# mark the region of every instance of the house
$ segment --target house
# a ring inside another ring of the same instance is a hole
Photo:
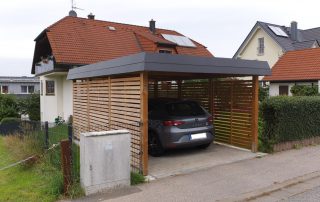
[[[173,54],[190,55],[206,57],[213,57],[211,53],[201,44],[175,31],[157,28],[154,20],[151,20],[148,27],[106,21],[96,20],[94,15],[90,14],[87,18],[79,18],[73,10],[68,15],[47,28],[43,30],[35,40],[35,48],[31,73],[40,78],[41,86],[41,121],[47,121],[52,122],[58,115],[66,120],[73,114],[73,106],[72,102],[73,96],[73,82],[65,79],[70,69],[85,65],[142,52],[154,52],[166,54]]]
[[[302,49],[319,47],[320,37],[320,27],[317,28],[307,29],[306,30],[298,29],[297,22],[293,21],[289,27],[258,21],[251,30],[239,48],[234,55],[233,58],[264,61],[268,62],[271,69],[281,56],[288,51],[298,50]]]
[[[39,79],[35,77],[27,77],[25,76],[21,77],[5,76],[1,76],[0,79],[0,94],[10,94],[14,95],[18,97],[24,97],[32,93],[39,93],[40,86],[39,81]]]
[[[270,83],[269,92],[270,96],[285,95],[291,95],[290,90],[292,86],[297,85],[303,85],[320,86],[320,48],[311,48],[307,49],[291,51],[286,52],[277,62],[272,69],[272,75],[264,77],[263,81],[269,81]]]

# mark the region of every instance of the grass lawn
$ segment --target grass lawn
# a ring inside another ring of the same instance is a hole
[[[19,166],[13,167],[0,172],[0,201],[53,201],[57,200],[60,195],[62,186],[62,177],[60,171],[57,169],[44,163],[38,163],[31,167]],[[21,159],[15,159],[11,154],[9,150],[5,144],[5,137],[0,137],[0,168]]]

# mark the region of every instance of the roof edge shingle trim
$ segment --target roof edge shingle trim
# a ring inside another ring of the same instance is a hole
[[[80,67],[72,69],[69,71],[67,79],[71,80],[78,79],[97,77],[138,72],[146,71],[153,72],[165,72],[188,73],[192,73],[199,74],[203,73],[210,74],[218,74],[241,75],[247,76],[250,75],[270,75],[271,71],[267,62],[248,60],[238,60],[226,58],[213,58],[184,55],[176,55],[153,53],[145,53],[145,52],[106,61]]]

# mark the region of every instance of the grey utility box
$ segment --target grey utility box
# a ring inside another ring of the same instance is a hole
[[[86,195],[95,193],[114,188],[130,185],[130,135],[128,130],[116,130],[114,131],[94,132],[82,133],[80,139],[80,178],[81,184],[85,191]]]

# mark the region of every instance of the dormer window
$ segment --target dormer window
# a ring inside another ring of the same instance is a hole
[[[160,48],[159,53],[170,54],[172,54],[172,51],[170,50],[165,50],[161,49]]]
[[[257,52],[258,50],[258,55],[263,55],[264,53],[264,46],[265,48],[264,43],[264,38],[262,37],[260,38],[258,38],[258,45]]]

